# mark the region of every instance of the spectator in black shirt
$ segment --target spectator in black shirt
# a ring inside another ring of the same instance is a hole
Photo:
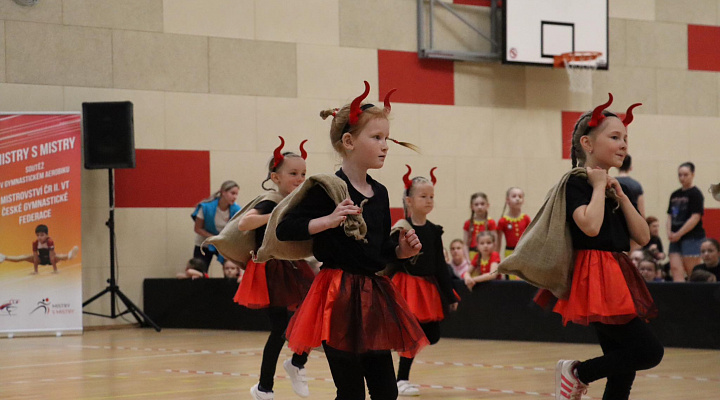
[[[703,263],[695,266],[693,269],[693,273],[701,270],[710,272],[716,277],[716,281],[720,282],[720,244],[716,239],[708,238],[701,243],[701,256]]]
[[[670,243],[669,249],[671,274],[674,282],[683,282],[691,272],[693,267],[700,263],[700,246],[705,237],[705,233],[702,223],[702,216],[704,212],[704,198],[702,193],[693,183],[695,168],[694,164],[690,162],[685,162],[678,167],[678,178],[682,187],[671,194],[667,212],[667,230]]]

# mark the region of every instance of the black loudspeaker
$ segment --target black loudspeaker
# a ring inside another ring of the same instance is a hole
[[[84,145],[84,164],[86,169],[102,169],[135,168],[134,126],[133,117],[133,104],[128,101],[123,102],[82,102],[83,135]]]

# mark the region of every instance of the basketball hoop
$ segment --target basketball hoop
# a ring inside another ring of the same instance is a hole
[[[601,52],[589,51],[579,51],[560,54],[554,57],[554,67],[559,68],[565,67],[570,83],[570,91],[577,93],[592,93],[592,73],[598,68],[599,62],[598,58],[603,54]]]

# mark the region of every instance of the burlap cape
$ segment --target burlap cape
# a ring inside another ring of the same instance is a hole
[[[567,298],[570,290],[574,263],[572,242],[569,227],[566,221],[566,185],[569,177],[575,175],[587,179],[587,172],[585,168],[574,168],[563,176],[559,182],[548,193],[541,208],[522,236],[513,253],[499,264],[498,269],[500,273],[515,275],[540,288],[548,289],[558,298]]]
[[[312,256],[312,239],[301,241],[278,241],[276,233],[276,229],[279,223],[289,210],[293,209],[304,199],[311,188],[317,185],[321,186],[336,205],[350,197],[345,181],[335,175],[327,174],[318,174],[310,177],[299,187],[281,201],[271,214],[262,245],[254,256],[254,262],[264,262],[270,259],[295,260],[304,259]],[[360,240],[366,241],[367,226],[361,214],[356,215],[349,215],[342,225],[347,236]],[[361,208],[365,203],[359,205]]]
[[[206,238],[202,245],[210,244],[214,246],[223,257],[244,266],[251,257],[251,253],[256,249],[255,230],[245,231],[239,231],[238,226],[240,219],[262,201],[269,200],[278,203],[282,200],[282,195],[275,191],[271,191],[263,194],[252,200],[231,218],[221,232],[217,235]]]

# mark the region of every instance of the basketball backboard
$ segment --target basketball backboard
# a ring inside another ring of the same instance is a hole
[[[554,56],[571,52],[600,52],[598,59],[598,69],[608,69],[608,0],[504,0],[505,12],[503,62],[511,64],[539,65],[552,67],[554,63]]]

